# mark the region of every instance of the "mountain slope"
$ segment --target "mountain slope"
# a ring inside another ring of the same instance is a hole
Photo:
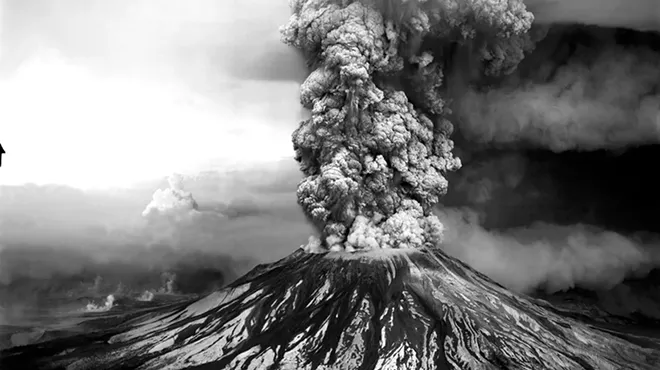
[[[546,303],[515,295],[458,261],[437,250],[391,250],[354,254],[337,253],[309,254],[301,250],[271,265],[261,265],[226,288],[195,302],[175,305],[133,318],[114,328],[93,334],[12,349],[3,353],[3,369],[24,368],[110,369],[119,368],[161,369],[196,368],[240,369],[616,369],[656,369],[660,361],[660,340],[609,331],[566,317]]]

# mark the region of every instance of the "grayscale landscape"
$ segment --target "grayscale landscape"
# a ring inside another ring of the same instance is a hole
[[[657,221],[659,179],[652,168],[660,153],[660,3],[653,0],[242,0],[0,0],[0,217],[0,369],[649,369],[660,369],[660,226]]]

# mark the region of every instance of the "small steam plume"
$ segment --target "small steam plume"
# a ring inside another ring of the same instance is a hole
[[[94,280],[94,283],[92,288],[94,292],[98,292],[100,291],[102,287],[103,279],[102,277],[97,275]]]
[[[117,286],[114,292],[114,295],[125,295],[127,292],[127,288],[124,284],[124,283],[120,281],[117,285]]]
[[[137,299],[138,301],[147,302],[149,302],[153,300],[155,295],[154,294],[152,291],[148,290],[145,290]]]
[[[152,243],[167,243],[179,245],[186,231],[201,214],[198,210],[198,205],[190,192],[184,190],[183,180],[183,176],[179,174],[173,174],[168,179],[169,187],[164,189],[157,189],[153,195],[152,200],[146,207],[142,213],[147,222],[147,228],[152,234]]]
[[[88,303],[85,309],[86,312],[105,312],[111,310],[114,305],[115,298],[114,295],[108,295],[105,300],[103,305],[98,305],[92,302]]]
[[[157,189],[153,195],[153,199],[146,207],[142,213],[143,217],[150,218],[161,216],[172,216],[178,219],[186,216],[197,211],[198,206],[191,193],[184,190],[183,180],[183,176],[179,174],[173,174],[168,179],[169,188],[163,189]]]
[[[176,274],[168,272],[164,272],[161,276],[162,286],[160,290],[161,293],[172,294],[174,293],[175,289]]]

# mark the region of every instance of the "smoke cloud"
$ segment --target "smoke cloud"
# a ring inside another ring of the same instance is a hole
[[[643,276],[659,265],[658,229],[652,220],[659,204],[648,198],[655,180],[633,174],[647,172],[637,160],[653,158],[657,150],[642,156],[636,147],[657,144],[660,116],[658,35],[638,31],[659,30],[660,10],[655,2],[641,0],[632,4],[618,1],[552,1],[464,2],[328,1],[302,0],[292,2],[293,16],[282,29],[283,41],[304,51],[312,71],[301,87],[301,102],[312,114],[294,133],[292,141],[305,178],[298,187],[298,202],[322,236],[309,242],[308,251],[350,251],[379,248],[439,247],[510,288],[527,294],[539,289],[551,293],[575,288],[612,289],[627,278]]]
[[[73,301],[71,309],[78,310],[90,302],[104,308],[106,297],[112,294],[121,306],[123,298],[146,299],[151,294],[202,294],[225,285],[260,263],[266,263],[286,256],[306,240],[312,231],[295,203],[294,186],[284,185],[297,175],[293,160],[276,166],[286,181],[283,185],[277,178],[268,178],[268,172],[253,168],[231,176],[217,172],[204,176],[188,177],[174,174],[168,179],[139,188],[114,192],[84,191],[62,186],[0,186],[0,246],[0,279],[1,323],[23,323],[26,317],[32,317],[35,308],[47,310],[57,308],[64,302]],[[237,187],[234,183],[241,178],[251,181],[250,185]],[[244,199],[252,200],[247,213]]]
[[[458,114],[461,133],[470,141],[495,145],[521,145],[547,149],[558,152],[570,150],[590,151],[600,149],[614,150],[647,144],[658,144],[660,136],[660,68],[660,53],[649,48],[640,46],[634,47],[617,45],[613,37],[598,38],[598,34],[584,35],[586,42],[577,44],[566,61],[551,59],[538,63],[523,65],[497,87],[481,91],[473,88],[460,98],[455,107]],[[548,44],[559,41],[548,40],[536,47],[542,50]],[[590,42],[598,45],[589,47]]]
[[[641,277],[660,265],[660,239],[653,215],[657,212],[658,202],[649,203],[648,195],[657,184],[651,175],[633,164],[642,158],[657,155],[658,151],[632,151],[624,155],[590,154],[554,154],[550,152],[490,151],[461,156],[466,162],[461,170],[449,177],[450,189],[435,211],[445,227],[444,240],[440,246],[447,253],[464,261],[503,285],[520,292],[531,293],[539,289],[549,293],[577,288],[590,289],[611,289],[628,278]],[[613,172],[620,176],[620,181],[610,179]],[[635,184],[648,184],[642,188]]]
[[[567,226],[537,222],[523,228],[514,228],[503,231],[486,230],[478,222],[478,217],[473,210],[446,209],[437,213],[446,230],[443,248],[448,254],[460,259],[503,285],[518,292],[529,293],[540,288],[551,294],[577,287],[587,289],[612,289],[626,278],[643,277],[653,268],[660,266],[660,240],[648,244],[612,231],[588,225],[579,224]]]
[[[322,250],[349,251],[378,248],[417,248],[441,242],[442,226],[429,210],[447,190],[447,181],[442,174],[460,168],[460,160],[452,156],[453,142],[448,138],[453,127],[445,117],[444,103],[438,89],[442,84],[442,55],[399,46],[426,37],[444,37],[460,27],[467,33],[476,31],[480,23],[491,26],[496,37],[512,36],[517,37],[529,29],[532,17],[520,2],[509,2],[503,6],[484,3],[455,7],[440,2],[424,3],[410,2],[397,9],[395,3],[361,2],[338,3],[312,0],[292,2],[293,15],[282,31],[283,41],[304,51],[315,68],[301,87],[301,103],[312,111],[312,117],[302,122],[293,135],[294,148],[305,177],[298,188],[298,202],[321,233]],[[389,82],[386,75],[417,81],[411,99],[398,84]],[[490,65],[491,72],[512,66],[500,57]],[[311,243],[309,250],[314,249],[319,243]],[[415,102],[424,109],[415,109]]]

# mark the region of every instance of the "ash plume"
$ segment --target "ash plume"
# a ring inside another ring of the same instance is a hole
[[[460,1],[307,1],[293,1],[293,17],[281,31],[284,42],[304,51],[311,73],[301,87],[301,104],[312,112],[292,135],[296,158],[305,177],[298,186],[298,202],[321,235],[303,247],[309,251],[351,251],[384,248],[439,247],[513,290],[528,293],[538,289],[554,292],[573,288],[610,289],[628,278],[643,276],[660,264],[658,237],[625,224],[607,205],[613,194],[592,190],[600,185],[581,178],[580,192],[599,194],[597,198],[568,198],[571,166],[566,158],[535,163],[529,149],[561,153],[613,150],[612,158],[638,146],[658,143],[660,103],[660,50],[651,46],[658,35],[636,32],[656,28],[657,21],[652,2],[638,1],[639,7],[620,14],[617,1]]]
[[[420,49],[423,38],[450,39],[474,39],[489,31],[478,47],[491,74],[511,68],[522,58],[522,50],[514,45],[526,46],[524,33],[530,28],[533,17],[519,0],[504,4],[484,2],[424,2],[336,1],[313,0],[292,2],[293,15],[289,24],[282,28],[283,41],[304,51],[314,69],[301,88],[301,104],[311,110],[311,118],[302,122],[293,135],[296,157],[305,176],[298,188],[298,201],[309,218],[321,232],[322,249],[351,251],[378,248],[415,248],[440,243],[443,227],[430,211],[432,207],[446,191],[448,184],[443,174],[460,168],[460,161],[451,153],[454,143],[448,138],[452,131],[439,89],[442,84],[442,58],[441,51]],[[409,94],[399,82],[404,79],[418,82]]]

